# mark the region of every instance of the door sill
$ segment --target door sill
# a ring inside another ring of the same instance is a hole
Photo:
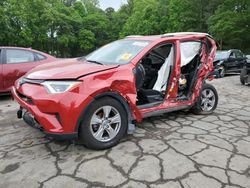
[[[142,109],[154,107],[158,106],[163,103],[163,101],[160,101],[151,103],[145,104],[136,106],[138,107],[138,109]]]
[[[159,110],[151,111],[153,112],[148,112],[144,114],[143,113],[143,118],[151,117],[154,116],[158,116],[162,114],[171,112],[187,109],[189,109],[193,106],[188,105],[185,105],[181,106],[171,108],[168,108]]]

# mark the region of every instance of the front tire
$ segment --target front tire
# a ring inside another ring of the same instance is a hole
[[[245,78],[247,74],[247,70],[243,68],[240,75],[240,81],[242,85],[245,85]]]
[[[96,150],[101,150],[109,148],[117,144],[120,140],[125,134],[127,130],[128,121],[127,118],[127,114],[124,108],[121,103],[114,99],[109,97],[104,97],[99,99],[98,99],[90,104],[83,116],[83,120],[80,127],[80,139],[83,144],[88,148]]]
[[[220,76],[221,78],[225,77],[226,71],[224,66],[220,66],[219,71]]]
[[[216,109],[218,102],[218,94],[216,90],[212,85],[205,83],[202,88],[200,95],[195,105],[192,110],[195,114],[204,115],[211,114]]]

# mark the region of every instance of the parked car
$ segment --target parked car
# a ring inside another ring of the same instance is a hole
[[[133,133],[136,122],[141,122],[143,118],[179,110],[187,110],[191,109],[198,114],[210,114],[217,108],[218,96],[216,89],[205,81],[213,78],[213,61],[217,47],[216,43],[210,35],[203,33],[174,33],[155,36],[132,36],[111,43],[93,52],[85,57],[75,59],[60,61],[54,64],[41,65],[31,71],[17,81],[12,89],[12,94],[21,107],[17,112],[18,118],[23,118],[26,123],[41,130],[51,137],[59,139],[73,139],[80,138],[84,145],[93,149],[104,149],[114,146],[127,133]]]
[[[54,61],[56,60],[56,58],[42,52],[37,51],[29,48],[9,47],[0,47],[0,94],[7,93],[5,92],[10,92],[11,88],[14,84],[15,81],[26,73],[30,70],[38,65]]]
[[[240,75],[240,80],[243,85],[248,84],[250,84],[250,55],[246,55],[247,59],[247,60],[244,65]]]
[[[231,49],[233,50],[225,51],[217,51],[216,54],[214,62],[215,69],[218,70],[219,74],[220,77],[224,77],[227,73],[236,73],[241,71],[243,67],[243,65],[246,61],[246,57],[245,56],[241,51],[236,49]]]

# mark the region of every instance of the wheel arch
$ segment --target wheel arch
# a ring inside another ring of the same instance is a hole
[[[92,103],[96,100],[98,100],[105,97],[110,97],[116,100],[121,103],[125,110],[127,114],[128,125],[127,129],[127,133],[132,135],[135,130],[135,126],[132,121],[133,120],[131,110],[130,112],[130,107],[126,99],[116,92],[108,91],[107,92],[94,96],[92,100],[88,105],[81,113],[78,119],[76,127],[76,132],[80,133],[79,132],[79,129],[84,116],[86,112]]]
[[[209,76],[211,76],[212,73],[208,73],[203,80],[201,84],[201,86],[199,90],[198,94],[194,100],[192,107],[194,107],[198,101],[201,95],[201,93],[203,89],[204,85],[209,84],[207,85],[211,85],[214,86],[211,84],[207,83],[207,78],[208,80]]]

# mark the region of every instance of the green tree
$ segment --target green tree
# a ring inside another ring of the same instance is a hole
[[[250,30],[250,0],[226,0],[221,6],[220,5],[213,16],[209,20],[209,31],[221,42],[221,47],[226,49],[233,48],[237,48],[245,50],[246,52],[250,52],[250,34],[249,36]]]
[[[95,46],[99,46],[103,45],[108,42],[107,39],[108,35],[108,31],[109,21],[107,17],[106,17],[104,13],[98,13],[98,12],[94,14],[90,14],[83,18],[82,21],[85,29],[86,29],[93,32],[95,36],[96,40]]]
[[[192,31],[207,32],[208,28],[208,23],[207,21],[210,16],[214,13],[217,7],[218,6],[224,1],[222,0],[212,0],[208,1],[204,0],[169,0],[169,26],[168,31],[170,32],[185,31]]]
[[[133,4],[133,10],[132,15],[128,18],[126,23],[121,34],[121,36],[137,34],[146,35],[155,34],[159,33],[161,29],[160,30],[159,24],[161,19],[158,13],[159,3],[155,0],[142,0],[138,1],[134,1]]]
[[[90,52],[95,46],[93,45],[97,42],[96,41],[94,33],[88,30],[84,29],[80,30],[78,39],[79,45],[81,49],[82,50],[84,51],[82,52]]]

